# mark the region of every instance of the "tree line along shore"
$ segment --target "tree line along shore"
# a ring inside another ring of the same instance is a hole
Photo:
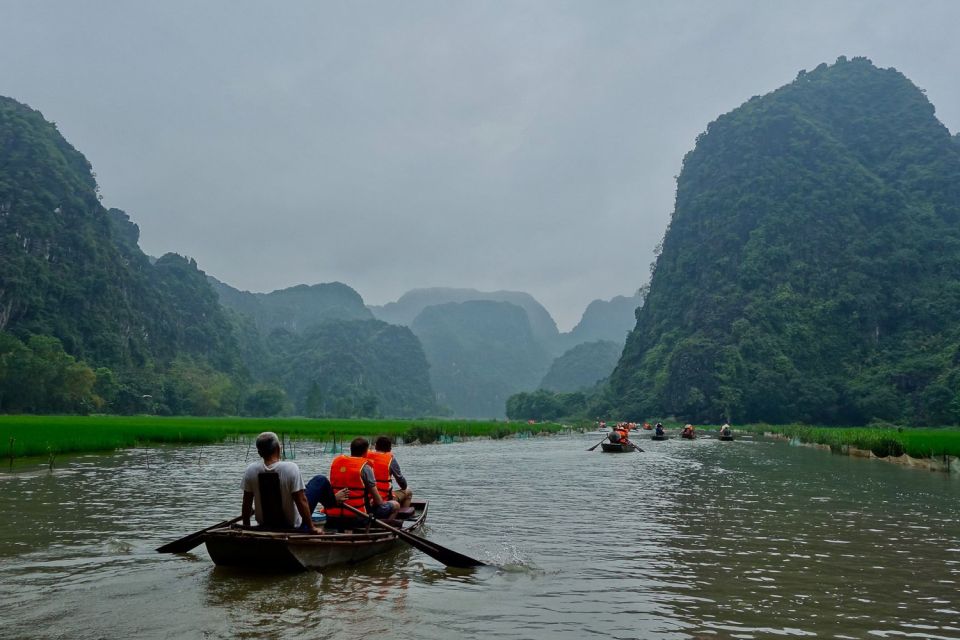
[[[4,457],[9,459],[111,450],[120,448],[156,444],[205,444],[222,442],[231,438],[255,435],[268,429],[287,436],[318,441],[348,441],[354,437],[384,435],[402,438],[407,443],[418,441],[425,444],[457,437],[480,437],[499,438],[532,431],[555,433],[565,428],[557,423],[539,423],[535,425],[519,422],[425,419],[412,420],[273,418],[120,416],[97,415],[91,416],[0,415],[0,443]]]

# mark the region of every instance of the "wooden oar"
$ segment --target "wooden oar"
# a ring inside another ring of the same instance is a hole
[[[631,442],[628,443],[635,448],[634,449],[638,452],[644,452],[644,450],[640,447],[631,441]]]
[[[203,542],[203,534],[214,529],[230,525],[237,522],[242,519],[242,516],[238,516],[230,520],[225,521],[190,534],[186,536],[157,548],[156,551],[160,553],[184,553],[191,550]]]
[[[593,446],[587,449],[588,452],[592,451],[598,446],[608,439],[606,436],[605,438]]]
[[[348,504],[342,503],[339,506],[350,511],[363,518],[368,519],[377,525],[396,534],[399,538],[447,566],[459,568],[470,568],[487,564],[441,546],[431,541],[387,524],[371,515],[362,512]]]

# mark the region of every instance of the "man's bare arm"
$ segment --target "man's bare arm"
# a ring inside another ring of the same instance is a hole
[[[242,520],[244,526],[250,526],[251,516],[253,510],[254,494],[251,492],[243,491],[242,508]]]
[[[304,490],[300,490],[292,494],[294,502],[299,513],[308,530],[314,533],[318,533],[319,531],[312,522],[312,514],[310,513],[309,506]]]

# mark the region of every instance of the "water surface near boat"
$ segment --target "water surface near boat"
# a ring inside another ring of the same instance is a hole
[[[664,638],[843,637],[960,637],[960,482],[954,477],[758,439],[722,443],[712,439],[650,443],[645,453],[617,456],[584,451],[598,440],[593,435],[400,447],[395,451],[417,494],[432,501],[426,537],[500,567],[452,572],[417,552],[404,548],[356,566],[290,575],[261,575],[214,568],[202,546],[186,557],[154,554],[155,546],[238,513],[240,476],[249,452],[247,445],[141,449],[72,458],[51,473],[43,469],[0,475],[0,566],[0,613],[4,638],[199,637],[343,638],[348,636],[427,638]],[[306,476],[329,467],[330,456],[311,443],[299,443],[296,460]]]

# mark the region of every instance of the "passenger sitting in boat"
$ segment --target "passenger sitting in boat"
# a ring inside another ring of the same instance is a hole
[[[663,424],[658,422],[654,428],[656,437],[657,436],[663,436],[665,432],[664,431]]]
[[[626,428],[622,426],[618,426],[615,430],[610,433],[608,437],[612,443],[630,444],[629,438],[629,434]]]
[[[340,455],[332,461],[330,473],[330,481],[334,491],[348,490],[349,494],[344,503],[364,513],[369,513],[378,518],[390,519],[401,507],[395,500],[384,500],[377,490],[377,483],[373,468],[367,456],[369,444],[365,438],[357,437],[350,444],[350,456]],[[327,509],[328,517],[352,518],[357,516],[351,511],[337,507]]]
[[[243,496],[241,513],[244,526],[250,526],[251,513],[255,512],[258,525],[294,529],[300,528],[313,533],[321,533],[312,523],[311,512],[305,494],[305,487],[298,467],[295,463],[281,460],[280,441],[274,432],[263,432],[256,438],[256,448],[262,460],[250,464],[245,471],[242,481]],[[272,505],[265,505],[261,496],[261,477],[274,473],[279,484],[280,508],[275,521],[268,522],[271,518],[266,514]]]
[[[732,435],[732,431],[730,426],[727,422],[721,427],[720,434],[725,437]]]
[[[366,454],[372,463],[378,491],[383,500],[394,500],[398,502],[401,508],[409,507],[412,501],[413,493],[408,488],[408,484],[392,451],[392,442],[389,437],[382,435],[377,437],[374,444],[375,450]],[[391,481],[395,479],[399,487],[395,492]]]
[[[681,435],[685,437],[692,437],[696,434],[693,426],[694,425],[688,424],[684,426]]]

